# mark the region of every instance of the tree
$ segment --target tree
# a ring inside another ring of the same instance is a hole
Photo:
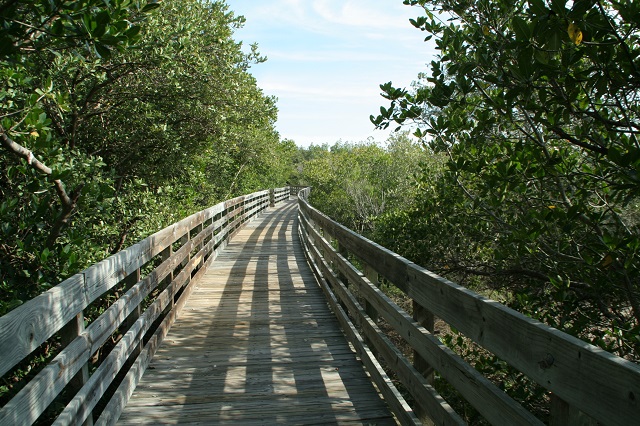
[[[0,250],[1,314],[94,262],[195,211],[242,191],[281,178],[263,173],[274,161],[272,157],[280,143],[273,127],[277,113],[274,99],[264,95],[247,69],[264,60],[254,47],[246,54],[232,33],[244,24],[244,17],[235,16],[222,1],[163,1],[159,14],[150,12],[161,5],[156,1],[18,2],[7,0],[0,2],[0,38],[2,42],[0,77],[4,84],[1,93],[0,220],[2,224]]]
[[[440,53],[423,79],[413,90],[395,88],[389,83],[381,86],[391,105],[371,120],[379,127],[414,122],[420,126],[416,132],[436,155],[445,155],[448,161],[444,172],[423,171],[422,193],[413,210],[424,218],[408,234],[431,232],[425,239],[441,241],[428,249],[421,248],[414,253],[439,272],[509,291],[511,306],[628,358],[640,359],[640,280],[638,210],[640,151],[637,136],[640,126],[640,62],[639,28],[640,6],[631,1],[616,2],[588,0],[575,2],[532,0],[527,2],[487,1],[408,1],[404,3],[423,7],[424,15],[412,23],[435,40]],[[405,229],[413,228],[410,222],[404,222]]]
[[[70,108],[68,89],[55,83],[55,70],[63,65],[68,68],[96,71],[100,62],[136,43],[147,12],[159,6],[154,0],[147,3],[89,1],[83,2],[20,2],[6,0],[0,3],[0,77],[2,84],[0,95],[0,139],[2,148],[0,190],[1,197],[0,212],[2,240],[0,247],[0,265],[3,294],[0,314],[51,284],[45,264],[51,264],[64,275],[78,266],[76,257],[68,248],[57,245],[58,239],[78,209],[78,201],[84,192],[93,190],[84,183],[94,170],[103,166],[101,160],[95,156],[82,154],[75,150],[59,124]],[[98,178],[94,190],[102,184]]]
[[[140,2],[131,0],[29,1],[0,0],[0,223],[0,316],[86,267],[176,221],[226,198],[266,187],[285,185],[290,144],[281,144],[274,128],[277,112],[274,99],[263,94],[248,71],[252,65],[263,61],[254,45],[246,54],[232,35],[245,22],[243,17],[234,15],[223,1],[173,0]],[[25,376],[34,375],[60,350],[52,340],[34,352],[33,356],[0,379],[0,404],[25,385]],[[111,301],[105,297],[84,310],[85,317],[91,322]]]
[[[374,231],[378,217],[387,212],[404,208],[412,200],[414,183],[413,175],[419,170],[420,161],[424,158],[422,148],[404,132],[390,135],[386,147],[373,143],[354,144],[339,142],[330,147],[310,147],[304,157],[310,158],[301,164],[300,180],[303,184],[312,186],[312,203],[321,210],[327,212],[336,220],[360,233],[370,234]]]

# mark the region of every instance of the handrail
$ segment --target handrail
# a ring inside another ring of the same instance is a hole
[[[290,192],[292,196],[298,196],[299,192],[306,189],[310,189],[311,188],[305,185],[291,185],[290,188]]]
[[[43,343],[59,341],[62,347],[57,356],[20,390],[0,411],[0,425],[32,425],[61,393],[73,396],[54,424],[92,424],[95,415],[98,424],[112,424],[119,415],[155,352],[191,293],[193,285],[241,226],[270,205],[289,198],[289,187],[261,191],[227,200],[190,216],[164,229],[71,277],[53,288],[0,317],[0,375],[4,375],[26,358]],[[101,315],[89,324],[85,324],[84,309],[106,295],[116,299]],[[89,374],[90,359],[101,351],[109,351],[99,366]],[[93,413],[99,403],[102,412]],[[116,343],[109,349],[110,338]]]
[[[461,424],[461,420],[428,382],[434,369],[492,424],[542,424],[539,420],[482,375],[431,333],[434,315],[441,319],[539,384],[553,393],[551,407],[552,424],[566,424],[579,418],[582,424],[613,424],[624,425],[637,423],[640,418],[640,366],[616,356],[542,323],[436,275],[339,224],[308,204],[308,189],[299,193],[299,232],[309,260],[338,317],[347,326],[346,335],[353,335],[354,322],[360,328],[368,345],[359,351],[361,357],[374,353],[390,367],[414,398],[418,415],[430,417],[435,424]],[[413,300],[414,317],[400,308],[377,287],[378,274],[392,283]],[[415,356],[413,365],[389,340],[376,324],[379,315],[413,348]],[[404,401],[400,400],[391,406],[400,407],[396,414],[400,418],[409,414],[402,412]],[[347,258],[356,259],[360,269],[356,268]],[[351,342],[358,349],[360,337]]]

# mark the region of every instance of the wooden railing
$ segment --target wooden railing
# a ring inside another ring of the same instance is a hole
[[[307,186],[297,185],[293,185],[291,186],[290,187],[290,192],[291,196],[297,196],[300,191],[307,188],[311,188]]]
[[[539,420],[446,346],[433,333],[434,315],[509,364],[552,393],[550,407],[551,423],[560,425],[575,424],[632,425],[640,423],[640,366],[611,354],[521,314],[434,274],[342,226],[308,204],[305,189],[299,198],[299,224],[301,237],[313,269],[344,329],[391,408],[403,424],[419,423],[419,419],[429,418],[434,424],[463,424],[463,420],[432,387],[432,375],[434,370],[453,387],[490,423],[507,425],[542,424]],[[395,286],[413,301],[413,316],[399,307],[377,287],[379,275]],[[378,318],[383,319],[414,351],[412,363],[380,328]],[[380,365],[381,361],[391,369],[415,401],[414,409],[410,408]]]
[[[35,423],[49,407],[64,402],[65,407],[53,424],[94,424],[111,424],[116,420],[160,343],[167,333],[188,297],[195,282],[241,226],[270,205],[289,198],[290,189],[286,187],[262,191],[228,200],[186,218],[69,278],[60,284],[0,318],[0,377],[22,363],[32,362],[33,352],[42,345],[60,348],[58,355],[21,389],[0,411],[0,425],[26,425]],[[98,303],[106,310],[99,316],[86,324],[85,309]],[[90,361],[100,358],[99,367]]]
[[[41,370],[0,410],[0,425],[33,424],[50,408],[64,405],[54,424],[113,424],[190,294],[192,286],[243,223],[270,206],[301,192],[299,220],[300,233],[311,265],[333,309],[376,384],[401,423],[418,424],[426,418],[437,424],[463,424],[462,420],[432,386],[433,370],[449,383],[492,424],[540,424],[540,421],[432,335],[434,317],[440,318],[553,393],[551,400],[552,424],[637,424],[640,414],[640,367],[523,315],[438,276],[334,222],[304,200],[310,189],[288,187],[258,192],[229,200],[193,215],[92,266],[0,318],[0,376],[33,360],[44,345],[59,348],[56,357]],[[414,301],[412,315],[399,308],[377,286],[380,277],[395,285]],[[414,350],[410,361],[379,327],[382,319]],[[393,373],[412,396],[414,407],[409,406],[380,364]],[[85,312],[100,305],[105,312],[88,323]]]

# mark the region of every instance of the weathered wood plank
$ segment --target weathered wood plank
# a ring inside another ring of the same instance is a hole
[[[210,217],[222,211],[223,202],[198,214],[190,216],[154,234],[147,238],[67,279],[57,286],[31,300],[0,318],[0,375],[4,374],[40,345],[63,327],[92,302],[171,244],[184,234],[195,220],[205,217]]]
[[[0,375],[4,374],[32,352],[36,348],[76,318],[82,320],[82,312],[86,307],[158,255],[168,250],[177,240],[185,244],[171,256],[170,264],[164,263],[141,282],[137,284],[76,338],[69,342],[63,342],[65,346],[57,357],[0,410],[0,423],[28,424],[34,421],[86,362],[148,293],[162,279],[182,262],[187,266],[182,273],[182,277],[192,274],[196,278],[203,275],[205,263],[210,264],[225,246],[229,232],[237,232],[238,227],[266,208],[268,203],[268,191],[261,191],[218,204],[192,215],[156,233],[118,253],[90,267],[0,318]],[[231,218],[222,215],[226,210],[238,215]],[[184,293],[186,299],[191,289],[190,285]],[[98,390],[100,396],[107,386]],[[186,264],[187,255],[192,261]],[[209,225],[202,229],[205,222]],[[227,229],[219,229],[226,225]]]
[[[422,306],[460,331],[575,407],[604,423],[627,424],[637,421],[640,411],[640,366],[620,358],[506,307],[495,301],[483,297],[459,285],[440,277],[336,223],[312,207],[304,200],[300,200],[300,207],[306,217],[319,224],[322,229],[379,272]]]
[[[513,425],[542,424],[535,417],[447,347],[399,307],[342,256],[321,236],[311,227],[309,231],[314,233],[316,241],[323,251],[324,257],[338,267],[351,283],[357,287],[361,295],[378,310],[389,323],[411,346],[420,355],[430,363],[434,363],[441,375],[461,393],[486,419],[494,424],[504,421]],[[410,373],[406,365],[398,364],[399,367],[405,370],[404,376],[411,381]],[[395,357],[389,354],[390,364]],[[374,334],[371,339],[379,339]],[[426,411],[433,413],[433,408]],[[324,271],[325,275],[331,271]],[[348,296],[343,293],[343,298]]]
[[[325,406],[319,406],[315,397],[307,401],[301,401],[297,398],[280,398],[275,404],[270,401],[255,401],[209,402],[196,404],[180,405],[157,406],[147,410],[141,410],[140,415],[136,418],[125,417],[118,423],[124,425],[131,424],[135,425],[154,424],[201,424],[205,425],[230,423],[243,425],[250,424],[272,425],[287,424],[317,424],[321,425],[346,424],[350,422],[361,425],[366,424],[386,425],[395,424],[384,408],[373,406],[363,406],[363,410],[355,411],[349,399],[334,399]]]
[[[206,424],[230,421],[270,423],[270,419],[289,421],[314,418],[340,422],[396,424],[343,336],[304,258],[295,229],[295,205],[291,203],[240,228],[193,288],[191,297],[154,358],[122,414],[119,423],[179,423],[196,418]],[[112,406],[122,406],[139,375],[140,367],[135,367]],[[233,222],[225,226],[233,232]]]
[[[373,349],[380,353],[387,364],[391,366],[407,389],[415,398],[418,405],[428,411],[430,418],[434,424],[445,425],[461,425],[466,424],[449,405],[421,375],[417,372],[400,352],[388,339],[371,319],[367,317],[364,309],[349,291],[346,286],[330,268],[325,259],[328,251],[324,251],[324,257],[316,246],[308,246],[316,265],[318,265],[322,277],[331,283],[331,290],[327,287],[327,292],[332,291],[331,297],[341,301],[340,306],[344,305],[351,314],[355,321],[363,330],[366,339],[373,344]],[[394,395],[394,399],[398,399],[398,406],[395,407],[394,412],[397,416],[402,416],[402,410],[406,411],[404,399],[398,395]],[[413,411],[402,422],[407,423],[413,422],[420,425],[419,419]],[[328,243],[316,234],[317,242],[322,241],[328,245]]]
[[[147,330],[171,302],[189,275],[194,265],[200,262],[196,257],[191,259],[187,266],[175,278],[169,286],[158,296],[154,302],[134,324],[116,345],[87,382],[62,412],[54,424],[60,425],[73,423],[81,424],[90,413],[101,397],[104,391],[111,383],[141,340]],[[166,263],[179,263],[179,259],[171,258]],[[123,303],[123,306],[131,308],[138,305]],[[121,313],[121,319],[118,323],[127,317]],[[120,304],[124,297],[115,302]],[[152,290],[147,287],[146,292]],[[179,310],[178,305],[174,310]]]
[[[70,321],[88,305],[85,298],[84,283],[84,275],[78,273],[55,287],[29,301],[0,318],[0,376],[3,375],[46,340]]]
[[[152,359],[158,347],[162,342],[176,318],[183,303],[178,307],[170,312],[146,345],[129,370],[124,379],[119,385],[96,424],[102,426],[115,424]],[[172,301],[178,287],[173,285],[169,285],[170,292],[164,291],[156,301],[160,313],[164,308],[166,302]],[[209,264],[214,261],[227,245],[227,240],[220,241],[219,247],[212,251],[207,263]],[[219,212],[224,211],[223,202],[217,206]],[[227,220],[223,217],[219,222],[221,224]],[[177,283],[180,278],[180,274],[173,283]],[[208,244],[212,247],[215,242],[213,240]],[[183,300],[187,300],[188,294],[185,294]]]
[[[343,329],[364,363],[367,367],[369,372],[382,394],[401,424],[420,424],[419,420],[386,373],[349,319],[346,313],[338,300],[331,291],[328,284],[318,272],[319,281],[334,313],[340,322]],[[310,263],[315,270],[318,267],[310,256]]]
[[[37,375],[10,401],[0,411],[0,424],[7,422],[14,424],[32,424],[60,392],[71,379],[118,327],[122,322],[138,305],[182,260],[185,252],[165,261],[146,278],[133,286],[119,299],[115,302],[83,332],[75,339],[48,365]]]

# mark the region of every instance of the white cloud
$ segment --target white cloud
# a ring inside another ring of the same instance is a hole
[[[294,51],[272,50],[268,50],[268,59],[274,59],[301,62],[320,62],[324,63],[331,62],[378,62],[382,63],[397,62],[402,62],[407,61],[407,58],[400,55],[384,52],[377,53],[377,52],[353,50],[345,48],[341,50],[336,49],[332,50],[308,51]]]
[[[378,96],[379,89],[370,85],[362,85],[358,86],[351,84],[338,84],[328,85],[324,84],[310,86],[308,82],[290,83],[283,81],[271,81],[267,79],[261,83],[261,86],[266,93],[273,94],[279,98],[284,98],[291,99],[296,98],[309,99],[314,102],[323,101],[339,101],[342,103],[359,103],[364,100],[370,100]]]
[[[390,37],[401,37],[400,32],[413,29],[407,20],[416,14],[415,10],[403,5],[399,1],[379,0],[366,1],[362,0],[315,0],[311,1],[293,0],[278,0],[267,2],[255,2],[253,14],[267,18],[272,22],[323,34],[349,34],[353,37],[353,31],[370,36],[378,35],[383,33]]]
[[[278,97],[279,118],[277,128],[282,138],[292,139],[302,146],[312,143],[333,143],[340,139],[344,141],[365,141],[369,136],[381,141],[387,138],[388,132],[374,131],[368,115],[377,113],[381,105],[388,106],[388,102],[380,96],[379,84],[390,81],[399,86],[408,86],[426,66],[433,56],[433,45],[423,43],[424,34],[410,25],[408,19],[419,15],[419,9],[404,6],[401,0],[260,0],[226,0],[231,8],[247,18],[246,26],[235,35],[249,43],[258,42],[261,53],[268,57],[267,62],[251,69],[264,93]]]
[[[408,25],[407,21],[402,22],[396,19],[390,19],[391,13],[384,13],[399,7],[393,7],[391,2],[387,1],[374,1],[352,0],[345,1],[329,0],[318,0],[313,2],[313,10],[328,23],[344,26],[369,28],[373,28],[387,32],[392,30],[403,29]]]

